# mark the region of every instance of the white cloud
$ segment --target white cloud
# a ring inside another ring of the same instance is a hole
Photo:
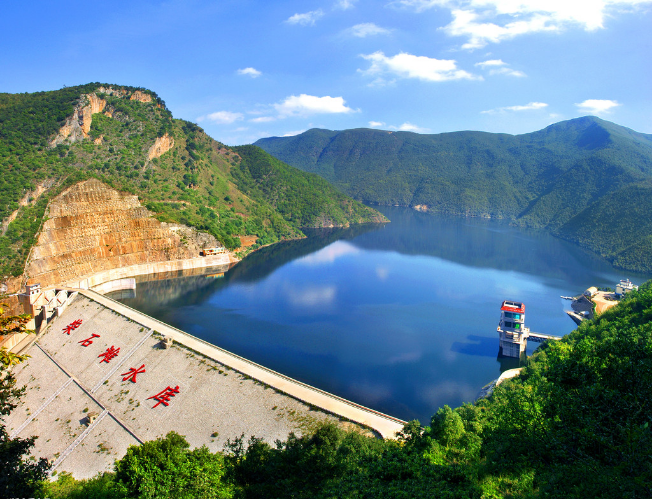
[[[391,30],[384,28],[380,27],[373,23],[362,23],[354,26],[346,30],[349,34],[356,37],[363,38],[370,36],[385,34],[389,34]]]
[[[286,20],[286,23],[291,24],[296,24],[304,26],[310,26],[314,25],[319,18],[323,17],[324,13],[322,9],[316,10],[301,14],[297,13]]]
[[[462,48],[471,49],[483,47],[490,43],[496,43],[529,33],[548,31],[559,31],[571,27],[578,27],[589,31],[603,28],[605,18],[621,11],[630,10],[644,4],[651,4],[652,0],[586,0],[582,1],[572,0],[396,0],[390,4],[418,12],[438,7],[450,10],[454,20],[442,29],[452,36],[463,36],[469,38]]]
[[[395,5],[401,7],[407,8],[413,10],[417,12],[421,12],[437,6],[445,6],[450,2],[447,0],[396,0],[390,3],[390,5]]]
[[[490,67],[504,66],[507,64],[506,63],[499,59],[497,60],[489,60],[481,62],[475,63],[475,66],[477,66],[483,69]]]
[[[368,87],[375,88],[390,86],[394,85],[396,82],[396,78],[389,80],[379,76],[380,77],[377,77],[369,83],[367,85]],[[363,74],[367,72],[361,70],[357,70]]]
[[[503,67],[501,68],[493,69],[489,71],[490,76],[491,75],[504,75],[516,77],[526,77],[526,74],[521,71],[512,69],[507,67]]]
[[[385,126],[385,123],[383,122],[373,121],[369,121],[368,123],[370,127],[375,128]]]
[[[353,112],[353,109],[345,105],[345,100],[341,97],[332,97],[328,96],[320,97],[303,94],[297,96],[293,95],[286,98],[282,103],[273,105],[278,112],[280,117],[316,114],[333,114]]]
[[[519,77],[523,77],[527,76],[523,72],[509,68],[507,64],[503,60],[497,59],[499,60],[489,60],[477,63],[474,65],[483,69],[490,69],[489,72],[490,75],[495,75],[500,74],[510,76]]]
[[[201,116],[197,118],[197,122],[201,122],[205,120],[212,121],[219,124],[230,124],[243,119],[244,117],[243,113],[224,111],[219,111],[207,115]]]
[[[306,129],[302,129],[301,130],[291,131],[287,132],[281,136],[285,137],[289,137],[298,135],[303,133],[307,130]]]
[[[537,102],[531,102],[525,105],[519,105],[503,107],[498,108],[490,110],[481,111],[481,114],[495,114],[504,112],[509,111],[519,112],[524,111],[545,109],[548,105],[547,103]]]
[[[507,23],[503,26],[489,22],[477,22],[481,15],[474,11],[468,10],[452,10],[454,20],[442,29],[451,36],[467,36],[469,41],[461,46],[465,49],[481,48],[490,43],[498,43],[526,33],[548,31],[558,31],[559,27],[550,23],[550,17],[537,14],[533,15],[527,20],[520,20]]]
[[[388,128],[399,131],[405,131],[419,133],[424,133],[429,131],[429,129],[420,127],[416,125],[412,124],[408,122],[404,122],[401,126],[397,127],[393,126],[388,127]]]
[[[249,121],[253,123],[263,123],[275,121],[276,119],[275,117],[267,116],[262,116],[264,117],[259,117],[250,119]]]
[[[240,75],[245,75],[253,77],[251,78],[256,78],[262,75],[262,72],[252,67],[248,67],[243,69],[238,69],[237,72]]]
[[[370,69],[361,72],[371,75],[377,75],[386,73],[390,73],[402,78],[415,78],[421,80],[438,82],[443,81],[465,79],[482,79],[482,78],[457,68],[456,61],[431,58],[423,56],[417,56],[406,53],[400,53],[392,57],[385,56],[383,52],[379,51],[372,54],[361,56],[365,59],[371,61]]]
[[[357,0],[337,0],[335,4],[335,8],[341,9],[343,10],[347,10],[354,7]]]
[[[605,114],[609,113],[612,109],[621,105],[621,104],[614,100],[589,99],[579,103],[575,104],[581,112],[586,113],[599,115],[600,114]]]

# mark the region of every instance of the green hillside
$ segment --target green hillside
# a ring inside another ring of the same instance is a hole
[[[258,140],[256,144],[277,158],[303,170],[319,174],[344,192],[363,202],[425,208],[429,211],[476,216],[507,218],[530,226],[547,228],[556,234],[596,251],[621,267],[648,271],[652,270],[652,257],[649,240],[652,235],[650,214],[645,196],[627,197],[629,189],[646,189],[652,179],[652,135],[642,134],[594,117],[585,117],[551,125],[543,130],[518,136],[478,132],[458,132],[433,135],[365,129],[334,131],[314,129],[293,137],[275,137]],[[627,207],[618,214],[606,205],[616,203],[615,197],[625,200]],[[635,225],[634,230],[626,231],[627,225]],[[635,224],[637,215],[644,219]]]
[[[240,246],[239,235],[257,235],[257,246],[289,238],[303,237],[302,227],[343,226],[353,223],[385,220],[380,214],[338,192],[316,175],[304,172],[284,164],[255,146],[231,148],[214,140],[195,124],[174,119],[162,100],[153,92],[140,88],[94,83],[60,90],[27,94],[0,94],[0,220],[7,222],[13,214],[18,216],[0,234],[0,276],[21,274],[26,258],[41,224],[48,201],[72,183],[93,176],[121,190],[133,193],[161,220],[180,222],[211,233],[231,250]],[[106,103],[103,111],[92,114],[92,122],[86,138],[61,138],[55,146],[52,141],[77,109],[88,103],[90,94]],[[174,142],[174,147],[159,157],[149,158],[149,151],[159,137],[170,137]]]

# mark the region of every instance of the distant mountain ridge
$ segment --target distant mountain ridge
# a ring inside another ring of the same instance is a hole
[[[319,174],[345,193],[360,201],[373,204],[401,205],[429,211],[510,219],[526,225],[547,228],[557,235],[598,252],[620,267],[641,271],[652,271],[652,135],[640,133],[598,118],[589,116],[556,123],[536,132],[519,135],[466,131],[428,135],[372,129],[358,129],[338,131],[312,129],[294,137],[276,137],[260,139],[255,144],[277,158],[302,170]]]

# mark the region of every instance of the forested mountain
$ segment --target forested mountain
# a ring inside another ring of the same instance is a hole
[[[554,233],[598,252],[621,267],[643,271],[652,271],[652,200],[644,193],[652,189],[652,135],[642,134],[595,117],[584,117],[554,124],[540,131],[516,136],[512,135],[465,131],[432,135],[365,129],[337,131],[313,129],[293,137],[275,137],[258,140],[256,144],[277,158],[305,171],[317,173],[347,194],[363,202],[409,206],[430,211],[511,219],[527,225],[547,228]]]
[[[140,88],[92,83],[55,91],[18,94],[0,94],[0,222],[0,276],[19,275],[41,224],[48,201],[68,186],[80,180],[93,176],[120,190],[134,193],[161,221],[176,221],[209,232],[231,250],[241,245],[237,235],[256,235],[258,245],[302,236],[301,227],[342,226],[352,223],[385,220],[382,215],[338,192],[317,175],[306,173],[284,164],[255,146],[231,148],[214,140],[195,124],[174,119],[164,103],[154,92]]]

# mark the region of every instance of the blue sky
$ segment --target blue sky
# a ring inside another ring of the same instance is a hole
[[[251,143],[261,137],[291,135],[313,127],[337,129],[365,127],[433,133],[466,130],[515,133],[535,131],[557,121],[592,114],[645,133],[652,133],[652,0],[344,0],[262,1],[256,0],[115,2],[6,2],[0,17],[0,92],[34,92],[96,81],[146,87],[158,92],[176,117],[196,122],[215,138],[229,145]]]

